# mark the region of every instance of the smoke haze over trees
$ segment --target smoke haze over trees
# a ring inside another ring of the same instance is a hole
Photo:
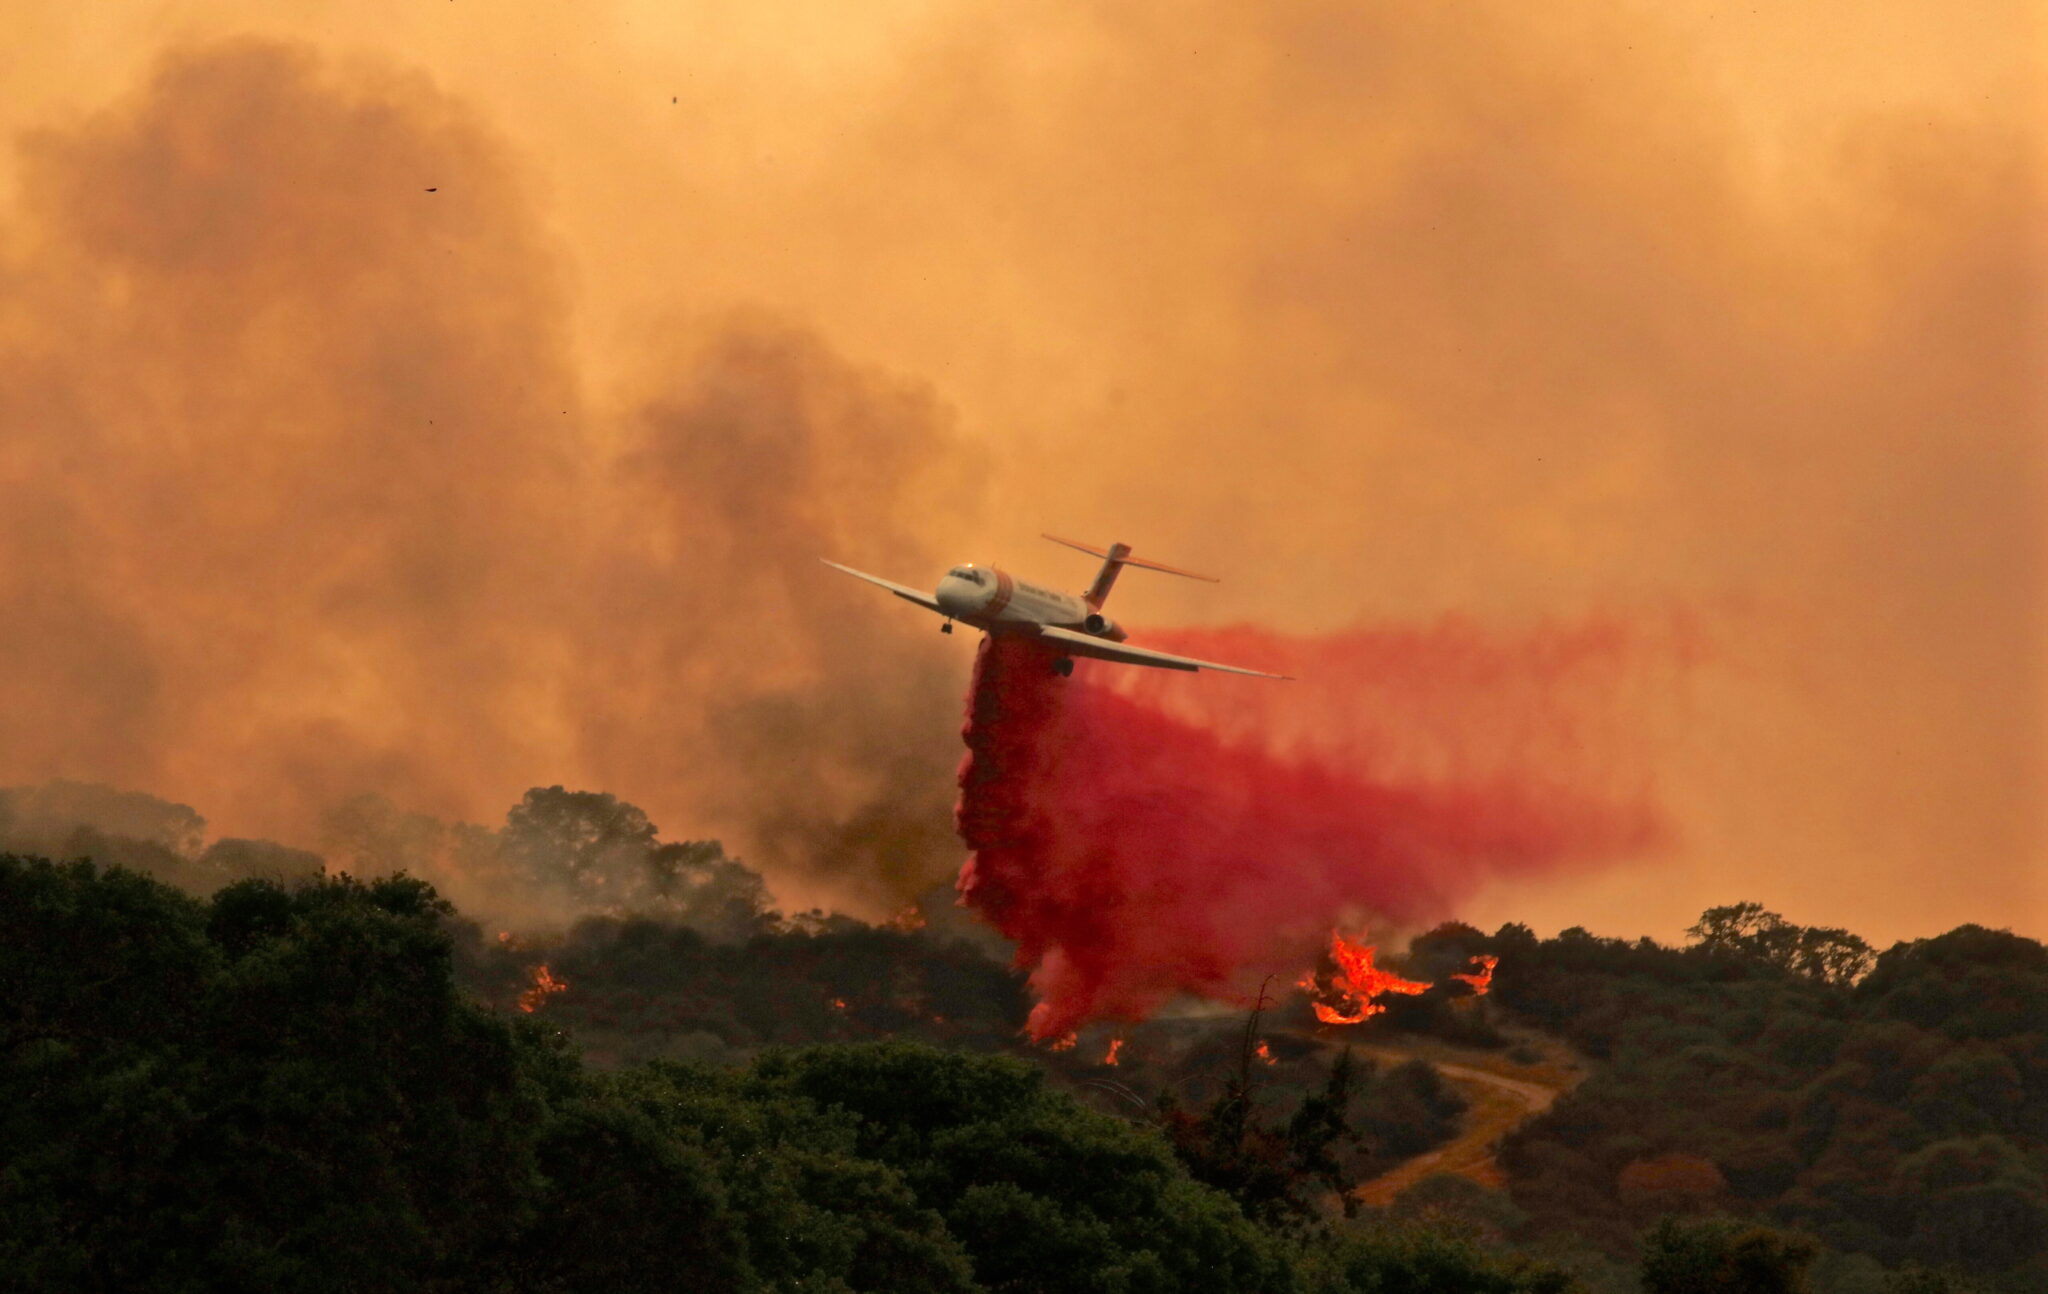
[[[290,880],[331,871],[366,876],[408,874],[433,881],[483,919],[509,922],[527,931],[557,928],[582,915],[630,913],[672,921],[717,939],[736,942],[776,921],[762,876],[726,855],[716,841],[663,841],[644,811],[607,793],[533,787],[506,815],[503,828],[445,822],[401,810],[379,796],[358,797],[333,809],[321,829],[326,856],[265,841],[207,838],[207,820],[191,807],[101,785],[59,782],[33,787],[0,788],[0,849],[125,865],[203,895],[240,878]]]

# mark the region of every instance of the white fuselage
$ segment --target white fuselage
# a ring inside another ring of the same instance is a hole
[[[944,614],[992,633],[1032,626],[1085,627],[1091,612],[1083,598],[1024,581],[994,568],[965,565],[953,568],[938,585],[934,595]]]
[[[913,587],[824,559],[824,564],[947,618],[940,631],[950,633],[956,620],[989,633],[1034,640],[1045,649],[1053,673],[1071,677],[1076,657],[1182,671],[1211,670],[1273,678],[1285,676],[1171,653],[1127,643],[1127,631],[1101,612],[1120,571],[1127,565],[1207,580],[1211,578],[1132,556],[1129,545],[1118,543],[1103,549],[1066,540],[1056,541],[1102,558],[1104,563],[1085,593],[1077,595],[1023,581],[1002,570],[965,564],[951,568],[930,596]]]

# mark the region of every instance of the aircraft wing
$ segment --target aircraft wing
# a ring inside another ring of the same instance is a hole
[[[1059,646],[1070,654],[1130,664],[1188,671],[1211,670],[1271,679],[1291,681],[1291,677],[1181,656],[1112,641],[1074,630],[1046,626],[1040,632],[1040,637]]]
[[[932,595],[828,560],[820,559],[827,566],[888,590],[900,598],[912,602],[936,613],[945,614]]]

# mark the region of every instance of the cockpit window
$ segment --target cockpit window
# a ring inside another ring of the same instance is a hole
[[[977,585],[985,585],[985,573],[970,565],[962,565],[954,568],[948,573],[952,576],[964,579]]]

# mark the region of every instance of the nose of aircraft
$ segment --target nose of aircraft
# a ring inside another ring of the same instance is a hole
[[[941,580],[935,591],[935,599],[943,611],[950,615],[958,616],[970,609],[972,594],[978,591],[966,581],[957,576],[949,574]]]

